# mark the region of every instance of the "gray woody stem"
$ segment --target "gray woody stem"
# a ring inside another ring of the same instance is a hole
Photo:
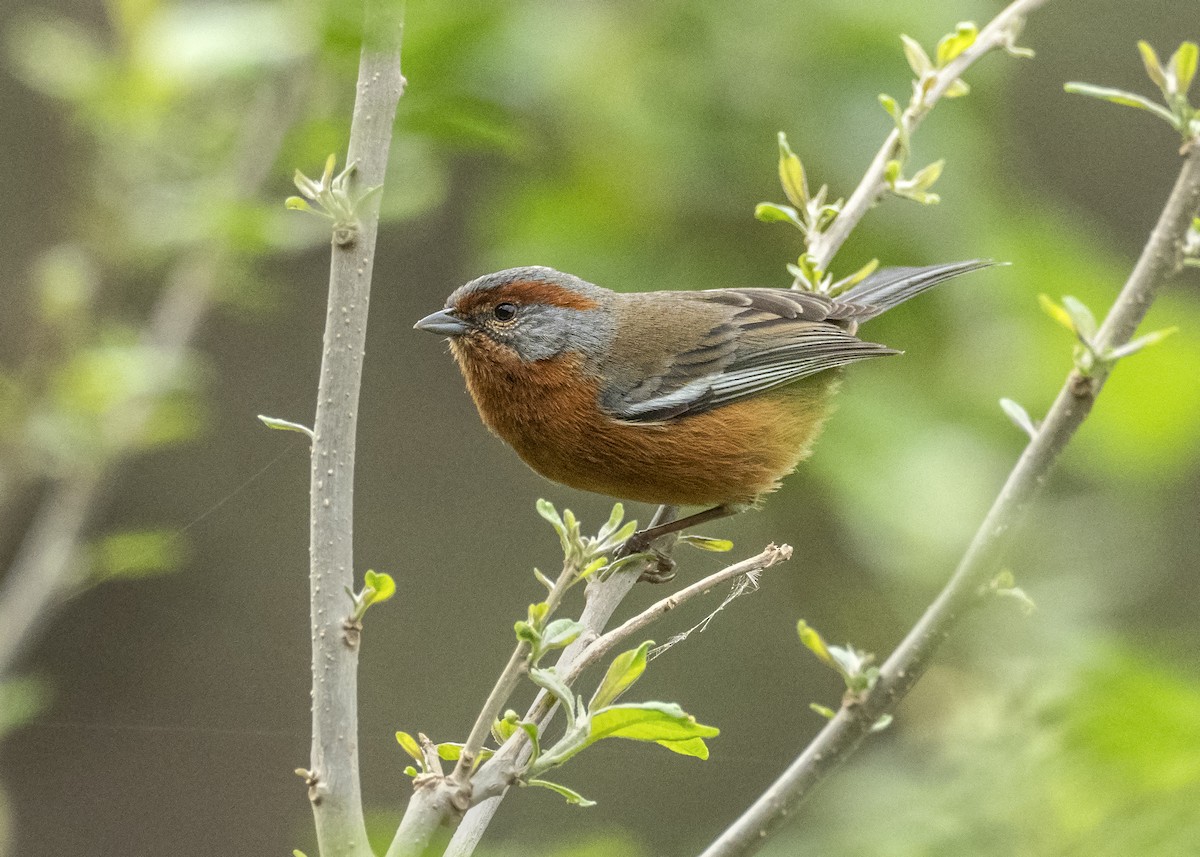
[[[947,585],[882,667],[877,683],[862,702],[845,705],[806,749],[772,785],[727,830],[702,853],[701,857],[743,857],[754,853],[781,822],[823,778],[857,748],[880,717],[893,710],[924,673],[938,647],[968,608],[978,601],[982,589],[996,571],[1016,525],[1045,482],[1056,459],[1086,417],[1112,366],[1100,361],[1089,378],[1072,371],[1035,436],[1024,451]],[[1183,239],[1200,203],[1200,140],[1193,140],[1185,155],[1183,167],[1165,207],[1135,267],[1100,330],[1098,352],[1128,343],[1153,301],[1161,282],[1179,269]]]
[[[1000,47],[1010,47],[1028,14],[1045,4],[1049,0],[1017,0],[1008,6],[980,31],[974,43],[935,74],[935,80],[918,105],[907,108],[902,117],[907,134],[911,134],[946,91],[968,68],[984,55]],[[863,217],[888,189],[884,179],[888,163],[899,155],[904,144],[899,129],[893,129],[868,168],[864,176],[830,227],[815,237],[808,249],[818,268],[827,269],[834,256]]]
[[[372,857],[363,820],[358,764],[357,728],[357,690],[358,630],[351,621],[352,604],[345,591],[354,585],[352,542],[353,490],[357,414],[369,295],[378,222],[379,194],[372,194],[358,210],[358,229],[332,247],[328,303],[312,451],[310,523],[312,666],[313,675],[311,768],[307,777],[321,857]],[[401,17],[397,5],[368,3],[347,162],[355,167],[351,193],[383,185],[396,107],[405,83],[400,70]]]

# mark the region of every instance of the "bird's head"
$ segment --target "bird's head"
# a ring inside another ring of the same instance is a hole
[[[556,357],[568,351],[580,352],[586,358],[597,359],[612,341],[614,328],[610,306],[613,293],[575,277],[546,267],[524,267],[509,269],[480,277],[460,287],[449,296],[444,309],[423,318],[413,326],[417,329],[449,337],[456,356],[469,359],[516,359],[528,363]]]

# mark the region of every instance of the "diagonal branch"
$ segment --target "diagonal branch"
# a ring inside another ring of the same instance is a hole
[[[898,127],[890,133],[861,180],[829,228],[815,236],[808,249],[816,267],[825,270],[843,244],[864,216],[887,191],[885,176],[888,163],[899,156],[905,144],[905,137],[911,135],[936,103],[965,71],[986,54],[998,48],[1012,49],[1015,38],[1019,33],[1028,14],[1045,4],[1049,0],[1015,0],[980,31],[973,44],[935,73],[934,78],[918,104],[910,106],[903,114],[904,133]]]
[[[1057,458],[1090,411],[1112,367],[1112,362],[1100,362],[1087,377],[1074,370],[1068,377],[1046,417],[1015,466],[949,582],[882,667],[879,678],[865,698],[848,702],[779,778],[746,811],[702,853],[701,857],[741,857],[755,853],[766,838],[822,779],[857,749],[879,718],[893,710],[925,672],[939,646],[970,607],[977,603],[996,569],[1018,523],[1043,486]],[[1128,342],[1151,305],[1163,281],[1179,269],[1184,236],[1200,204],[1200,140],[1193,140],[1186,150],[1182,169],[1161,215],[1135,267],[1100,330],[1099,353]]]

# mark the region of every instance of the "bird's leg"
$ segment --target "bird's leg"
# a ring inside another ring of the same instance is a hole
[[[746,506],[742,504],[722,504],[686,517],[652,525],[646,529],[635,533],[625,542],[617,552],[617,558],[643,552],[649,552],[657,554],[659,560],[657,568],[645,571],[639,579],[657,583],[669,582],[675,575],[674,568],[675,562],[665,555],[652,549],[652,544],[661,537],[677,533],[687,528],[734,515],[744,510]]]

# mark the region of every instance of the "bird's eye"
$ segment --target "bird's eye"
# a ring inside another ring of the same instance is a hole
[[[512,320],[517,315],[517,306],[512,303],[505,302],[495,306],[493,310],[493,315],[498,321],[505,322]]]

